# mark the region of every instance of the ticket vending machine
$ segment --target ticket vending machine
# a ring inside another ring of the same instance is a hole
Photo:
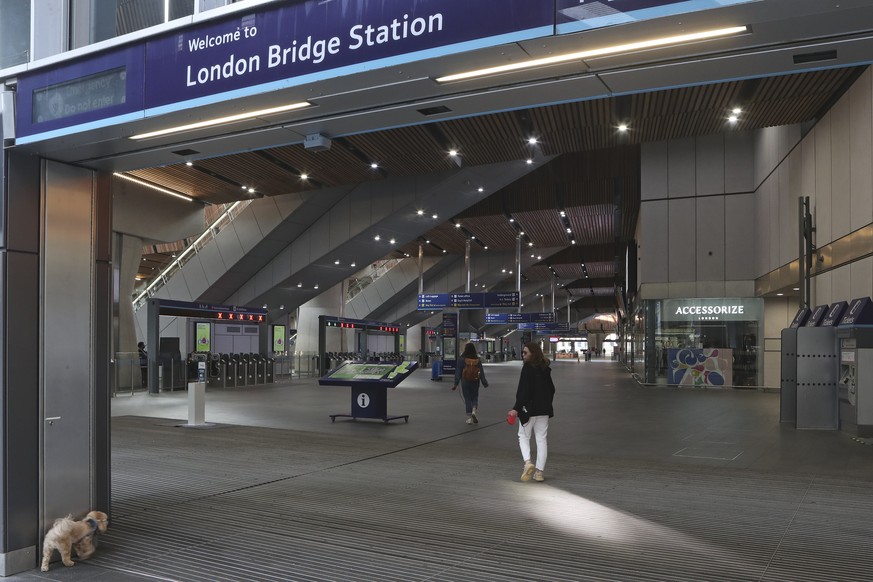
[[[853,300],[841,320],[836,332],[839,345],[839,425],[841,430],[860,437],[873,437],[873,301],[868,297]]]
[[[839,302],[829,306],[823,305],[816,308],[804,327],[798,328],[797,339],[797,372],[796,429],[838,430],[837,355],[835,328],[847,306],[847,302]]]
[[[798,311],[789,327],[782,330],[781,335],[780,399],[780,422],[796,424],[797,397],[797,336],[798,328],[804,327],[811,314],[811,310],[807,307],[801,307]]]

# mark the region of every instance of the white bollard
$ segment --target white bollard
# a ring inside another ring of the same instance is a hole
[[[190,382],[188,385],[188,426],[200,426],[205,425],[205,392],[206,382]]]

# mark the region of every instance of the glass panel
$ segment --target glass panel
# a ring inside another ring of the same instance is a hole
[[[165,0],[72,0],[72,27],[73,47],[77,48],[164,23],[167,16],[172,20],[194,14],[195,0],[172,0],[168,1],[169,15],[165,14]]]
[[[30,5],[30,0],[1,0],[0,5],[0,69],[28,62],[29,58]]]
[[[169,20],[173,20],[184,17],[189,16],[194,14],[195,0],[170,0],[169,7]]]

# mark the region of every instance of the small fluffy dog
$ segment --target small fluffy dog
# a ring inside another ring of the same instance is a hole
[[[44,572],[49,570],[49,563],[53,550],[57,549],[65,566],[75,565],[71,558],[71,550],[75,549],[79,559],[87,559],[93,554],[96,548],[96,536],[106,531],[108,520],[108,515],[99,511],[92,511],[87,514],[83,520],[79,521],[73,520],[71,515],[56,520],[51,528],[46,534],[44,539],[41,569]]]

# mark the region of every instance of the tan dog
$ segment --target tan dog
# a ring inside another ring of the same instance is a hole
[[[92,511],[87,514],[83,520],[79,521],[73,520],[71,515],[56,520],[51,528],[45,535],[43,546],[43,556],[41,568],[42,572],[49,571],[49,563],[53,550],[57,549],[65,566],[75,565],[71,558],[71,550],[75,549],[79,559],[87,559],[93,554],[96,548],[96,536],[106,531],[108,520],[108,515],[99,511]]]

